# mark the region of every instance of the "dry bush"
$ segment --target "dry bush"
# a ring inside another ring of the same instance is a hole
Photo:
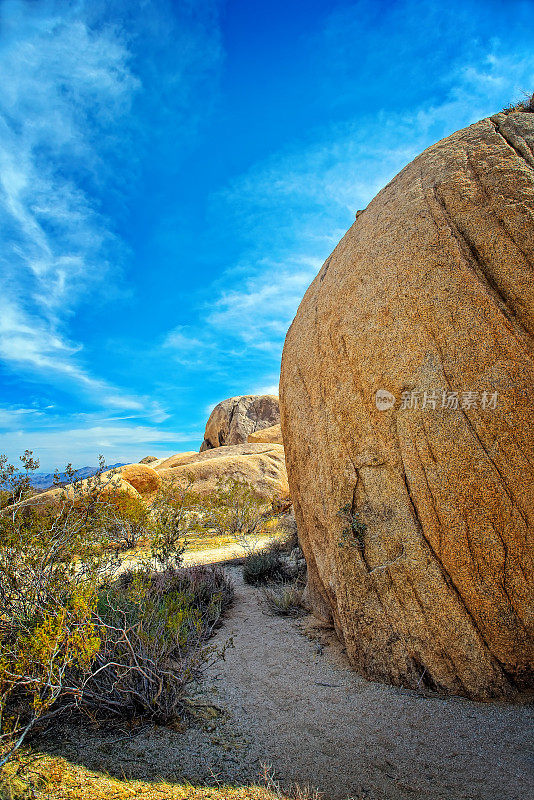
[[[109,495],[108,500],[107,517],[103,534],[103,544],[111,545],[122,551],[136,548],[142,541],[149,540],[153,533],[154,521],[151,513],[145,502],[139,497],[133,496],[124,491],[116,491]]]
[[[250,584],[264,584],[270,582],[287,583],[293,581],[305,583],[306,565],[298,541],[295,520],[291,515],[286,515],[279,521],[277,531],[282,535],[269,543],[267,547],[252,552],[247,555],[243,564],[243,579]]]
[[[286,565],[282,557],[281,549],[275,540],[269,547],[249,553],[245,558],[243,564],[243,577],[245,582],[249,584],[260,584],[275,581],[284,581],[290,577],[287,570]]]
[[[6,456],[0,456],[0,484],[8,487],[12,501],[0,514],[0,707],[0,766],[20,747],[25,737],[39,721],[50,719],[59,711],[58,701],[69,696],[72,703],[77,701],[77,690],[68,683],[72,672],[87,670],[101,645],[94,616],[96,605],[95,588],[104,575],[109,575],[116,564],[114,557],[104,558],[100,537],[108,515],[105,491],[113,477],[103,478],[105,464],[101,458],[99,472],[88,484],[75,481],[69,498],[64,494],[55,507],[24,503],[31,495],[30,472],[40,465],[27,450],[22,458],[23,470],[8,464]]]
[[[231,597],[231,589],[218,572],[178,571],[186,533],[198,524],[199,501],[188,489],[177,493],[168,487],[157,497],[151,517],[152,547],[144,565],[137,572],[113,582],[113,573],[120,563],[119,554],[103,546],[109,542],[110,527],[119,523],[123,512],[130,523],[133,508],[121,509],[109,487],[114,475],[102,476],[106,466],[101,459],[99,473],[89,481],[75,481],[53,507],[21,503],[8,505],[0,515],[0,767],[14,754],[34,727],[69,709],[85,708],[105,713],[126,714],[142,713],[164,721],[179,710],[185,687],[201,675],[204,665],[216,655],[205,643]],[[25,473],[0,458],[0,485],[8,485],[13,498],[24,501],[30,494],[29,471],[38,465],[28,451],[23,458]]]
[[[151,507],[152,523],[152,536],[149,563],[152,567],[160,570],[179,565],[189,536],[204,530],[206,526],[204,521],[207,500],[193,490],[193,483],[192,479],[185,487],[168,478],[163,483],[156,495]]]
[[[262,592],[264,603],[268,610],[272,615],[283,616],[298,616],[306,612],[303,602],[303,586],[301,582],[296,581],[267,587],[268,586],[262,586]]]
[[[316,789],[313,789],[307,786],[301,786],[298,784],[293,784],[288,790],[284,790],[276,779],[273,768],[268,765],[263,765],[263,784],[268,791],[273,793],[278,798],[282,800],[310,800],[322,800],[325,796]]]
[[[95,616],[101,646],[95,654],[89,671],[84,674],[79,686],[79,706],[89,708],[100,714],[107,713],[124,717],[147,716],[164,725],[182,713],[186,688],[193,682],[199,681],[205,668],[222,653],[205,644],[233,599],[233,587],[222,570],[214,567],[196,567],[188,569],[169,568],[159,574],[143,569],[123,573],[114,583],[100,591]]]
[[[31,473],[39,468],[39,460],[33,458],[33,452],[27,449],[20,459],[22,465],[22,469],[10,464],[6,455],[0,455],[0,509],[19,502],[32,494],[31,479]]]
[[[216,491],[205,501],[203,520],[204,528],[215,531],[218,536],[231,536],[248,553],[254,552],[261,537],[265,534],[270,523],[279,516],[273,509],[273,504],[267,501],[261,496],[246,482],[237,480],[219,479]]]
[[[527,93],[525,93],[525,99],[509,105],[502,109],[502,113],[509,114],[515,112],[523,112],[534,113],[534,94],[530,95]]]

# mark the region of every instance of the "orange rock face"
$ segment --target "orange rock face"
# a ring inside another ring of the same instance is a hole
[[[280,388],[281,416],[290,489],[309,572],[308,597],[317,615],[333,620],[355,668],[368,677],[408,686],[434,688],[481,699],[513,695],[532,684],[530,668],[533,653],[532,552],[534,505],[534,114],[514,113],[488,118],[437,143],[408,165],[366,208],[333,252],[306,293],[285,341]]]
[[[161,485],[161,478],[157,472],[151,466],[140,464],[130,464],[120,469],[120,476],[122,480],[128,483],[142,495],[152,493],[157,491]]]

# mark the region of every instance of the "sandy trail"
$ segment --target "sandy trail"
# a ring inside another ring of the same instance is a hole
[[[251,742],[248,758],[273,765],[284,786],[292,782],[318,787],[328,799],[363,798],[374,800],[527,800],[534,776],[527,754],[528,731],[533,732],[534,715],[529,707],[477,703],[457,698],[428,698],[408,690],[368,682],[350,670],[338,641],[309,619],[291,620],[267,615],[260,602],[261,592],[244,584],[238,567],[227,567],[236,584],[237,602],[218,635],[219,644],[232,635],[234,643],[225,660],[214,668],[210,684]],[[301,632],[310,630],[323,639],[323,649]]]

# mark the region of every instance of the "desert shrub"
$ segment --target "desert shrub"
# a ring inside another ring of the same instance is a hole
[[[534,113],[534,94],[529,96],[526,92],[526,95],[525,99],[508,105],[502,111],[503,113],[508,114],[514,112],[527,112]]]
[[[152,514],[153,545],[144,565],[135,573],[113,582],[113,575],[121,560],[116,552],[102,546],[108,541],[110,525],[123,515],[137,524],[139,508],[119,508],[110,486],[114,476],[104,475],[105,466],[102,459],[98,474],[89,481],[72,483],[52,504],[23,503],[30,495],[28,473],[35,463],[27,451],[22,471],[8,464],[4,456],[0,461],[0,476],[9,482],[10,497],[17,499],[0,513],[0,767],[14,754],[34,727],[71,708],[89,708],[119,714],[144,713],[163,721],[179,709],[185,687],[200,676],[204,665],[214,656],[205,643],[231,596],[231,590],[218,572],[178,571],[186,532],[198,524],[198,501],[190,491],[161,493]]]
[[[295,520],[291,515],[284,515],[278,522],[275,532],[277,536],[263,548],[254,551],[246,556],[243,563],[243,576],[246,583],[256,584],[270,582],[305,581],[306,569],[306,563],[298,542],[297,530]]]
[[[246,583],[253,584],[258,584],[265,583],[269,581],[281,581],[288,577],[286,566],[282,558],[281,551],[276,541],[267,548],[248,553],[243,562],[243,577]]]
[[[204,669],[221,653],[205,644],[233,599],[233,587],[220,568],[197,567],[189,569],[168,569],[160,574],[141,569],[122,574],[112,585],[100,590],[96,612],[100,642],[99,650],[95,653],[91,668],[80,683],[79,705],[98,712],[124,716],[145,715],[160,723],[166,723],[182,712],[185,693],[189,684],[200,679]]]
[[[266,531],[270,523],[279,516],[273,511],[272,503],[267,502],[264,497],[260,496],[249,484],[243,481],[220,479],[217,485],[217,489],[207,500],[204,507],[203,522],[204,527],[214,531],[221,536],[230,536],[249,553],[254,551],[260,538]]]
[[[46,720],[57,713],[59,697],[76,700],[76,689],[69,684],[69,675],[74,671],[85,671],[101,645],[94,617],[96,602],[95,586],[113,567],[113,558],[106,563],[95,530],[101,527],[107,506],[98,491],[83,497],[79,484],[74,486],[69,499],[65,495],[54,507],[25,504],[30,495],[29,472],[38,465],[29,450],[22,457],[24,470],[8,465],[6,457],[0,457],[0,480],[8,486],[14,503],[9,504],[0,515],[0,717],[0,765],[16,750],[39,720]],[[102,469],[92,485],[98,488],[103,466]]]
[[[9,463],[6,455],[0,455],[0,486],[2,497],[2,508],[8,505],[12,505],[21,501],[32,494],[31,479],[31,472],[35,471],[39,466],[39,460],[33,458],[33,452],[27,449],[24,454],[19,458],[22,463],[22,469],[15,466]]]
[[[108,498],[106,521],[104,526],[104,542],[114,546],[121,550],[134,549],[142,540],[149,539],[153,532],[154,522],[151,512],[145,502],[139,497],[135,497],[124,491],[111,492]]]
[[[204,529],[206,525],[204,521],[206,500],[194,491],[192,480],[184,487],[171,479],[163,482],[151,506],[152,524],[152,539],[150,553],[150,562],[154,568],[161,570],[179,566],[188,537]]]
[[[12,501],[9,491],[0,489],[0,510],[1,510],[7,507]]]

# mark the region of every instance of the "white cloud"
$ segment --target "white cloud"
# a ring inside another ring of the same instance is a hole
[[[252,393],[261,395],[265,394],[278,396],[279,392],[279,387],[278,383],[269,385],[261,386],[255,389]]]
[[[127,247],[114,232],[115,223],[103,214],[102,207],[112,196],[121,204],[146,151],[171,147],[176,154],[184,143],[193,141],[201,108],[203,114],[213,98],[214,70],[221,58],[215,3],[205,0],[193,7],[175,7],[169,0],[145,1],[135,10],[125,0],[112,5],[102,0],[80,0],[66,4],[58,0],[5,0],[0,5],[0,75],[0,189],[2,297],[0,301],[0,358],[11,371],[86,397],[103,407],[148,410],[157,422],[167,417],[158,404],[113,385],[99,376],[98,356],[85,351],[78,340],[84,333],[70,334],[70,323],[81,304],[98,303],[130,292],[128,280],[122,280],[121,269],[128,259]],[[144,87],[133,70],[134,56],[136,70],[143,75]],[[202,103],[193,102],[202,89]]]
[[[110,397],[117,399],[124,393],[92,375],[80,358],[81,345],[72,343],[65,333],[65,324],[80,298],[97,289],[103,294],[122,258],[121,246],[96,204],[90,187],[106,179],[105,155],[114,136],[114,126],[128,111],[139,83],[128,68],[129,52],[119,33],[111,27],[91,30],[80,15],[83,4],[74,4],[69,8],[53,3],[3,2],[0,13],[3,34],[0,46],[0,198],[3,288],[0,312],[0,358],[17,371],[38,371],[41,378],[73,385],[106,401]],[[122,401],[130,408],[135,401],[126,394]]]
[[[10,408],[0,408],[0,429],[11,429],[36,422],[42,414],[38,409],[28,408],[20,408],[12,407]]]
[[[196,449],[203,438],[201,431],[171,431],[145,425],[128,424],[118,419],[107,420],[96,417],[84,417],[77,426],[62,428],[34,426],[42,420],[38,411],[30,409],[0,409],[0,428],[5,428],[1,435],[1,452],[6,453],[12,463],[18,463],[18,457],[29,448],[40,461],[40,470],[52,471],[57,467],[61,469],[69,459],[77,468],[96,464],[100,453],[104,455],[108,463],[126,463],[138,461],[147,454],[161,456],[187,449]]]

